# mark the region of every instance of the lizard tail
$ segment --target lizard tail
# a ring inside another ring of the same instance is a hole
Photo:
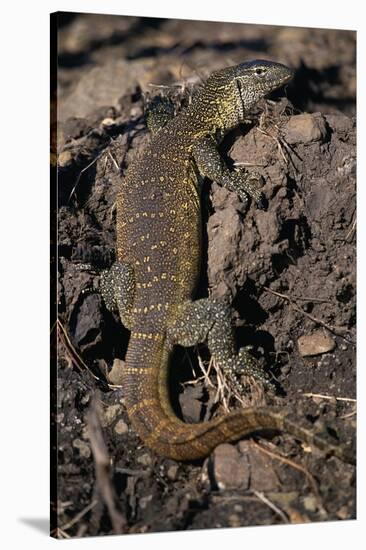
[[[286,432],[298,439],[323,451],[327,454],[334,455],[346,462],[355,463],[352,450],[339,445],[332,444],[323,437],[291,421],[283,409],[268,407],[252,407],[244,408],[211,420],[197,424],[186,423],[178,418],[171,407],[168,391],[168,369],[170,350],[166,345],[164,335],[158,334],[132,333],[127,354],[122,384],[125,389],[124,396],[128,414],[133,427],[146,445],[160,455],[177,460],[191,460],[207,457],[218,444],[234,441],[258,431],[271,430]]]

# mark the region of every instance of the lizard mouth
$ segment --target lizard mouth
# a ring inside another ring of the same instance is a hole
[[[290,74],[281,79],[280,83],[279,81],[279,86],[287,84],[293,77],[293,76],[294,75]]]

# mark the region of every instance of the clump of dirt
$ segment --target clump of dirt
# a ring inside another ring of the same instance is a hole
[[[265,210],[240,202],[237,195],[206,181],[203,200],[204,238],[203,274],[198,294],[229,298],[234,306],[238,346],[253,345],[253,351],[277,381],[277,393],[259,391],[249,382],[247,399],[274,402],[292,410],[298,420],[348,446],[355,436],[355,365],[356,223],[355,34],[351,32],[85,15],[59,15],[59,78],[57,147],[53,169],[58,176],[58,361],[54,376],[55,402],[52,407],[52,421],[58,437],[52,450],[57,490],[52,503],[54,535],[60,537],[101,535],[116,532],[116,511],[124,518],[123,533],[145,532],[347,519],[355,517],[355,468],[281,433],[220,446],[204,461],[181,463],[159,457],[146,449],[131,429],[124,407],[123,388],[116,386],[130,336],[116,315],[108,312],[98,292],[100,270],[113,264],[115,253],[115,197],[127,166],[149,139],[144,112],[147,96],[172,94],[178,106],[205,75],[222,66],[254,58],[271,58],[294,66],[297,74],[285,97],[283,91],[260,105],[248,123],[226,137],[220,149],[231,168],[253,170],[263,175],[263,191],[268,203]],[[196,352],[176,350],[173,362],[172,398],[178,414],[186,421],[201,421],[224,411],[225,404],[216,402],[216,390],[202,375]],[[89,434],[88,412],[96,395],[100,405],[101,436],[106,443],[110,461],[105,469],[112,490],[108,506],[98,484],[98,459]],[[199,349],[205,366],[207,350]],[[233,398],[228,405],[241,406]]]

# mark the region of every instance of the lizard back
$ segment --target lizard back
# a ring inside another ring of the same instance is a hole
[[[131,264],[135,274],[136,296],[132,310],[132,325],[149,327],[153,330],[162,330],[172,308],[193,296],[200,269],[201,221],[197,178],[189,152],[189,140],[179,129],[179,121],[175,119],[167,127],[158,132],[130,168],[121,188],[117,202],[117,255],[119,260]]]

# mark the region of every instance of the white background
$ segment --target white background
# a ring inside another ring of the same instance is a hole
[[[365,305],[365,214],[365,123],[366,43],[362,1],[350,0],[339,2],[328,0],[266,1],[204,1],[164,2],[159,0],[124,2],[118,0],[24,1],[9,0],[2,3],[0,18],[0,50],[1,160],[0,273],[1,349],[0,356],[2,389],[0,403],[0,544],[4,548],[44,549],[56,544],[74,548],[145,548],[155,545],[162,549],[196,547],[215,548],[226,544],[243,549],[308,549],[311,544],[314,548],[357,549],[364,545],[365,529],[365,437],[365,379],[366,359],[364,310],[359,307],[359,346],[358,352],[359,428],[358,520],[354,521],[294,526],[233,529],[73,540],[61,543],[47,537],[47,522],[49,506],[49,254],[49,175],[48,163],[49,119],[49,13],[58,10],[245,22],[293,26],[358,29],[358,150],[363,151],[358,160],[358,209],[361,214],[358,226],[358,278],[359,304]]]

